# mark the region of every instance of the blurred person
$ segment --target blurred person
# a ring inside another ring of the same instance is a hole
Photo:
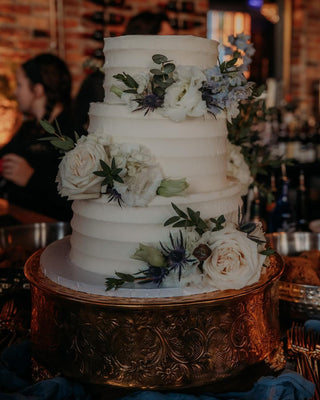
[[[24,121],[12,140],[0,150],[2,180],[1,184],[0,195],[11,203],[60,220],[68,221],[71,217],[71,202],[61,198],[58,192],[55,180],[60,162],[60,154],[50,142],[38,140],[48,135],[39,124],[39,120],[47,120],[55,126],[55,120],[63,133],[71,136],[73,132],[70,107],[71,103],[71,75],[64,61],[52,54],[43,53],[23,63],[16,72],[16,88],[15,93],[19,110],[24,116]]]
[[[87,134],[87,130],[89,122],[89,118],[88,114],[90,105],[90,103],[95,102],[102,102],[104,99],[104,90],[103,86],[104,78],[104,74],[101,68],[105,60],[98,60],[90,59],[87,61],[89,70],[88,74],[83,81],[75,98],[73,104],[73,110],[75,121],[75,129],[79,135],[83,134]]]
[[[145,11],[135,16],[130,19],[123,34],[126,35],[136,35],[140,34],[145,35],[172,35],[176,33],[170,24],[168,16],[162,12],[158,13],[154,13],[149,11]]]
[[[89,122],[88,112],[89,112],[90,103],[95,102],[102,102],[104,99],[104,90],[103,88],[104,74],[101,67],[93,65],[91,72],[85,77],[73,102],[73,112],[75,116],[76,129],[78,133],[87,134],[87,130]],[[154,13],[149,11],[145,11],[132,17],[127,24],[124,35],[135,35],[139,34],[152,35],[171,35],[175,33],[171,26],[168,18],[165,13]],[[104,60],[100,62],[103,64]]]

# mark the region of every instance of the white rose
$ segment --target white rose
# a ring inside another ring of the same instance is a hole
[[[209,246],[212,252],[210,256],[205,260],[203,265],[204,275],[204,281],[214,287],[220,290],[231,289],[240,289],[246,286],[254,283],[259,280],[263,263],[266,257],[258,253],[257,244],[247,237],[246,233],[238,231],[233,224],[229,223],[224,229],[216,232],[209,232],[207,237]]]
[[[241,147],[233,144],[227,141],[227,157],[228,161],[227,164],[227,176],[235,178],[240,182],[241,186],[241,195],[246,195],[248,191],[249,186],[253,181],[249,167],[245,160],[241,151]]]
[[[178,66],[174,74],[175,83],[172,84],[166,91],[163,108],[163,115],[170,118],[172,120],[178,122],[184,120],[186,116],[197,117],[204,115],[206,111],[206,104],[204,100],[202,100],[202,94],[200,90],[202,84],[206,79],[205,74],[199,69],[195,67]]]
[[[56,180],[58,183],[58,190],[61,196],[67,196],[69,200],[97,198],[100,197],[101,181],[102,183],[103,178],[96,176],[93,172],[101,169],[100,166],[100,160],[102,160],[109,164],[109,161],[105,146],[107,142],[93,134],[86,136],[81,136],[77,142],[75,148],[66,153],[59,166],[58,174]]]

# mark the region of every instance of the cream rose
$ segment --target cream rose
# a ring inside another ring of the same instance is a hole
[[[202,94],[200,90],[202,84],[206,79],[204,73],[199,69],[195,67],[177,66],[174,76],[175,81],[166,91],[163,108],[163,115],[174,121],[179,122],[183,120],[188,116],[195,117],[199,117],[204,115],[206,111],[206,104],[204,100],[202,100]]]
[[[103,178],[96,176],[93,172],[101,169],[100,166],[100,160],[102,160],[109,164],[109,158],[106,149],[108,141],[102,139],[96,135],[91,134],[87,136],[83,136],[78,140],[74,149],[66,153],[60,164],[56,180],[58,184],[58,190],[61,196],[67,196],[68,200],[83,199],[90,199],[100,197],[101,185]]]
[[[206,241],[212,252],[210,256],[205,260],[203,265],[204,277],[204,283],[214,287],[219,290],[232,289],[240,289],[246,286],[254,283],[259,280],[263,263],[266,257],[258,253],[257,248],[257,243],[248,238],[246,233],[237,230],[233,224],[229,223],[224,229],[216,232],[208,232],[203,235],[202,240]]]

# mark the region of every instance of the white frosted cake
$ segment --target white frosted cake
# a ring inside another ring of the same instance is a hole
[[[211,285],[213,289],[239,288],[259,280],[263,259],[257,250],[261,242],[253,241],[236,226],[241,203],[240,184],[227,176],[227,137],[226,112],[218,106],[214,108],[211,96],[215,90],[212,86],[217,65],[218,43],[208,39],[190,36],[123,36],[105,39],[105,97],[104,102],[91,104],[89,115],[90,121],[87,138],[82,136],[62,160],[58,177],[58,186],[61,194],[73,200],[72,234],[70,240],[69,262],[80,270],[100,276],[102,283],[105,278],[119,277],[119,273],[132,275],[144,270],[143,277],[157,283],[157,287],[175,285]],[[241,268],[244,258],[250,259],[243,278],[215,284],[206,271],[208,261],[219,264],[221,255],[215,254],[214,248],[223,249],[225,256]],[[158,268],[156,275],[168,278],[170,269],[173,279],[149,279],[154,268]],[[205,250],[206,255],[197,256],[199,249]],[[176,250],[180,259],[172,263]],[[120,286],[111,284],[109,288]]]

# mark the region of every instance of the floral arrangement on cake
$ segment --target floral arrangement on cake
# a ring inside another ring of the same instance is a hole
[[[249,36],[241,34],[235,37],[230,35],[229,40],[237,49],[233,52],[231,48],[225,47],[225,54],[230,57],[230,61],[219,61],[218,65],[204,71],[195,66],[177,66],[164,55],[156,54],[151,58],[158,67],[144,73],[140,72],[132,75],[125,73],[114,75],[114,78],[120,82],[119,86],[113,85],[110,90],[124,101],[131,111],[144,110],[146,115],[149,111],[156,111],[176,122],[180,122],[188,117],[200,117],[209,112],[215,115],[225,111],[229,120],[239,114],[239,102],[251,96],[255,84],[246,80],[244,73],[251,61],[250,55],[254,53],[253,45],[248,42]]]
[[[213,290],[239,289],[258,281],[267,255],[273,254],[273,250],[266,248],[266,241],[261,223],[242,223],[239,213],[239,220],[238,224],[226,222],[223,215],[206,221],[201,218],[200,213],[188,208],[185,212],[172,203],[176,215],[168,219],[164,225],[179,229],[178,233],[170,233],[166,244],[161,242],[157,246],[141,244],[131,258],[145,262],[144,266],[135,275],[115,272],[115,277],[106,279],[106,290],[117,289],[123,285],[137,283],[141,284],[152,283],[160,287],[165,286],[181,287],[194,286],[208,288]]]
[[[57,130],[48,121],[40,121],[42,127],[53,136],[39,139],[43,140],[50,140],[53,145],[61,150],[64,154],[59,166],[59,171],[56,179],[59,193],[71,200],[90,199],[99,198],[104,193],[108,195],[109,201],[116,201],[120,206],[124,204],[131,206],[145,206],[157,195],[165,197],[183,196],[188,185],[185,179],[168,179],[164,177],[161,168],[147,147],[132,143],[114,144],[111,136],[103,137],[93,134],[86,136],[76,137],[76,141],[62,134],[59,128]]]
[[[147,148],[130,143],[119,145],[113,144],[112,137],[102,138],[93,134],[72,139],[62,134],[60,130],[46,121],[41,121],[42,127],[52,135],[41,140],[48,140],[65,154],[60,164],[57,179],[59,193],[70,200],[99,198],[102,194],[107,194],[110,201],[115,201],[120,205],[145,206],[157,195],[169,197],[184,195],[188,185],[184,178],[173,180],[163,176],[160,166]],[[231,59],[203,72],[198,67],[177,66],[164,55],[157,54],[152,57],[154,62],[160,68],[152,68],[148,73],[131,76],[125,73],[114,75],[123,87],[114,86],[110,89],[123,99],[132,111],[143,110],[145,114],[156,111],[177,122],[189,117],[201,117],[207,112],[214,114],[226,112],[230,120],[238,114],[240,102],[252,95],[255,83],[247,82],[243,72],[247,69],[251,59],[246,54],[252,54],[253,48],[248,42],[249,37],[245,35],[230,37],[237,49],[231,53],[231,48],[225,52],[230,55]],[[237,168],[229,169],[230,173],[238,177],[246,190],[252,179],[239,147],[229,154],[229,163]],[[238,176],[239,164],[241,168],[241,176]],[[243,64],[237,65],[241,59]]]
[[[106,290],[115,289],[129,283],[151,283],[161,286],[209,286],[210,290],[240,289],[259,280],[265,258],[273,251],[266,249],[266,241],[261,224],[245,223],[241,220],[240,211],[238,224],[226,222],[223,215],[204,221],[198,212],[188,208],[185,212],[172,203],[176,215],[166,221],[165,226],[172,225],[173,233],[169,233],[168,240],[157,245],[141,243],[132,258],[145,263],[134,275],[115,272],[115,277],[106,279]],[[241,114],[243,101],[250,101],[258,95],[255,84],[246,80],[244,73],[251,61],[250,56],[254,51],[245,34],[230,38],[230,43],[238,49],[225,48],[226,55],[230,55],[229,61],[219,61],[219,65],[202,72],[198,67],[177,66],[164,55],[156,54],[152,57],[156,67],[143,74],[129,75],[125,73],[114,75],[120,86],[114,86],[110,89],[122,99],[132,112],[158,112],[176,122],[189,118],[200,117],[208,112],[216,115],[221,112],[226,113],[230,124]],[[95,134],[79,137],[75,134],[75,140],[62,134],[59,127],[55,127],[46,121],[41,121],[42,127],[51,135],[41,140],[48,140],[63,153],[57,177],[58,189],[61,195],[71,200],[80,199],[95,199],[106,193],[109,201],[114,201],[120,206],[147,206],[156,195],[169,197],[184,195],[188,185],[185,179],[172,180],[165,177],[156,159],[144,145],[130,143],[115,144],[112,136],[102,137]],[[252,176],[244,150],[250,140],[249,136],[233,142],[229,131],[229,174],[238,176],[246,191],[252,182]]]

